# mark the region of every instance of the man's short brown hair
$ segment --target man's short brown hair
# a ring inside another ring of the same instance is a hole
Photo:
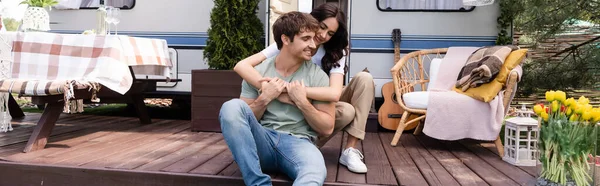
[[[290,38],[290,41],[293,42],[294,36],[302,31],[317,31],[318,27],[318,21],[309,14],[294,11],[283,14],[279,17],[272,26],[273,30],[274,39],[277,45],[278,49],[282,49],[283,43],[281,39],[281,34],[285,35]]]

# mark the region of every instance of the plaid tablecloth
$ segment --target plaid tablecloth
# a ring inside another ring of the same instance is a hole
[[[13,33],[9,32],[0,34],[5,39],[13,43],[12,48],[14,59],[11,78],[0,81],[0,92],[9,92],[27,95],[53,95],[66,93],[76,87],[92,88],[96,83],[121,94],[126,93],[134,82],[128,66],[132,66],[135,74],[154,75],[168,77],[172,66],[168,52],[167,44],[165,40],[110,35],[106,36],[28,32],[29,33]]]

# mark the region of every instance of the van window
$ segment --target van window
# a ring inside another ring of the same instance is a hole
[[[442,11],[459,12],[463,11],[465,12],[474,10],[474,6],[463,6],[463,0],[377,0],[378,9],[382,11]]]
[[[104,0],[105,5],[108,6],[124,9],[129,9],[133,8],[135,4],[135,0]],[[94,9],[98,8],[100,4],[100,0],[81,0],[81,4],[80,8],[83,9]]]

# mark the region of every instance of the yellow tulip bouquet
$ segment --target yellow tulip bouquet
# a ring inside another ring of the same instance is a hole
[[[535,105],[533,109],[540,119],[540,134],[539,145],[540,155],[539,159],[542,165],[541,173],[541,177],[553,182],[565,185],[568,180],[572,180],[578,185],[590,185],[592,178],[589,174],[590,167],[588,163],[588,156],[595,154],[596,140],[596,127],[599,120],[600,122],[600,108],[594,108],[589,104],[589,100],[582,95],[577,101],[573,98],[566,98],[566,93],[562,91],[548,91],[545,95],[548,102],[548,107],[541,104]]]

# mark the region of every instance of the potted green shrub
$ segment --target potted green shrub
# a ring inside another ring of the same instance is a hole
[[[26,31],[46,31],[50,30],[49,23],[49,14],[45,8],[53,6],[59,3],[55,0],[26,0],[21,3],[29,5],[27,9],[23,18],[23,22],[22,29]]]
[[[241,85],[242,79],[232,70],[236,63],[246,57],[258,52],[264,48],[263,40],[264,36],[263,24],[257,16],[258,4],[260,0],[214,0],[214,6],[211,12],[210,23],[212,24],[208,30],[208,36],[207,45],[204,51],[204,57],[208,63],[209,69],[192,71],[192,125],[191,129],[194,131],[220,131],[218,119],[219,111],[222,104],[230,99],[239,97],[241,89]]]

